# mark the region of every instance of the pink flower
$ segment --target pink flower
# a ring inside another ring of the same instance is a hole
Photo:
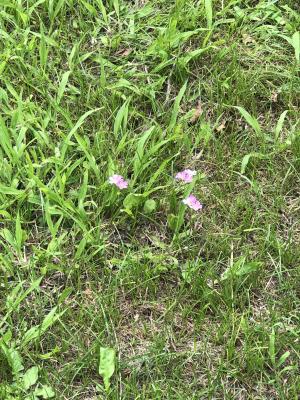
[[[197,199],[194,195],[189,195],[186,199],[182,200],[183,203],[192,209],[196,211],[198,211],[202,209],[203,207],[202,205]]]
[[[117,186],[120,190],[125,189],[128,187],[128,182],[120,175],[115,174],[108,178],[110,179],[108,180],[110,184]]]
[[[196,171],[188,169],[186,169],[176,174],[175,179],[178,180],[182,181],[186,183],[191,183],[193,179],[193,178],[196,174]]]

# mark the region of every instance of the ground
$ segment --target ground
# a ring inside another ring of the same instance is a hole
[[[299,367],[300,353],[300,202],[299,198],[300,168],[300,5],[295,0],[201,0],[141,0],[131,1],[109,0],[2,0],[0,4],[0,316],[0,399],[193,399],[298,399],[300,391]],[[198,171],[191,184],[174,180],[176,173],[187,168]],[[191,192],[201,201],[203,208],[196,212],[181,202]],[[130,184],[121,191],[107,180],[114,174],[121,174]]]

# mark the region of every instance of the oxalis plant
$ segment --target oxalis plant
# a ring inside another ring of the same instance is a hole
[[[174,180],[177,185],[173,185],[169,200],[169,214],[167,215],[167,219],[169,227],[173,232],[173,241],[177,240],[185,219],[185,215],[188,208],[197,213],[203,210],[203,205],[193,193],[197,179],[205,178],[204,173],[197,178],[197,171],[188,168],[177,173]],[[155,200],[151,199],[147,199],[147,193],[139,194],[129,193],[125,198],[123,202],[126,214],[133,215],[131,211],[142,203],[144,204],[143,209],[144,213],[147,214],[154,212],[157,206]],[[127,189],[130,187],[129,183],[122,175],[114,174],[109,177],[108,182],[120,191]],[[111,200],[115,201],[117,193],[113,192],[111,196]],[[178,200],[179,196],[183,197],[179,203]]]

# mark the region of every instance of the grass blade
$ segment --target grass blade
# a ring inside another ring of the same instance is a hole
[[[153,132],[155,127],[152,127],[146,131],[139,140],[137,146],[136,152],[135,154],[133,164],[134,162],[134,167],[133,167],[135,179],[136,179],[139,173],[140,167],[142,163],[142,160],[144,155],[144,151],[145,145],[147,141]]]
[[[120,132],[125,130],[127,124],[128,112],[128,111],[130,99],[131,98],[127,99],[118,111],[115,119],[114,128],[114,133],[115,137],[118,137],[119,133]]]
[[[0,145],[9,159],[12,161],[14,158],[14,151],[11,142],[9,133],[4,121],[0,115]]]
[[[102,1],[103,0],[96,0],[96,2],[98,5],[103,17],[104,21],[106,24],[107,26],[108,24],[108,19],[106,9]]]
[[[213,0],[205,0],[205,10],[207,22],[207,27],[210,29],[212,29],[213,17]]]
[[[275,140],[277,141],[279,137],[281,130],[282,130],[285,119],[288,112],[288,110],[286,110],[281,114],[276,126],[275,131]]]
[[[58,105],[59,105],[64,93],[71,71],[68,71],[63,74],[60,84],[59,85],[59,86],[56,100]]]
[[[295,52],[295,57],[298,63],[300,62],[300,32],[298,31],[299,32],[295,32],[292,37],[292,44],[294,48]]]
[[[244,118],[248,124],[252,127],[257,134],[257,135],[261,135],[261,128],[257,119],[249,114],[243,107],[235,106],[233,107],[236,108]]]
[[[181,101],[183,97],[187,87],[187,80],[181,88],[175,100],[173,109],[170,121],[168,128],[168,132],[171,133],[171,132],[175,127],[178,116]]]
[[[81,116],[75,125],[71,130],[67,136],[62,147],[61,154],[61,162],[63,162],[65,157],[66,152],[70,144],[70,139],[81,126],[90,115],[100,110],[100,108],[95,108],[95,109],[87,111],[86,113]]]

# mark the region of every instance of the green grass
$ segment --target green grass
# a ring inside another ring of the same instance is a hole
[[[0,396],[2,400],[51,398],[60,399],[299,399],[300,321],[299,281],[300,277],[300,60],[300,6],[293,0],[148,1],[92,0],[1,0],[0,6]],[[197,169],[197,178],[186,187],[173,181],[175,173],[185,168]],[[185,208],[180,200],[192,191],[205,206],[199,213]],[[130,181],[128,190],[118,191],[106,182],[113,173],[121,174]]]

